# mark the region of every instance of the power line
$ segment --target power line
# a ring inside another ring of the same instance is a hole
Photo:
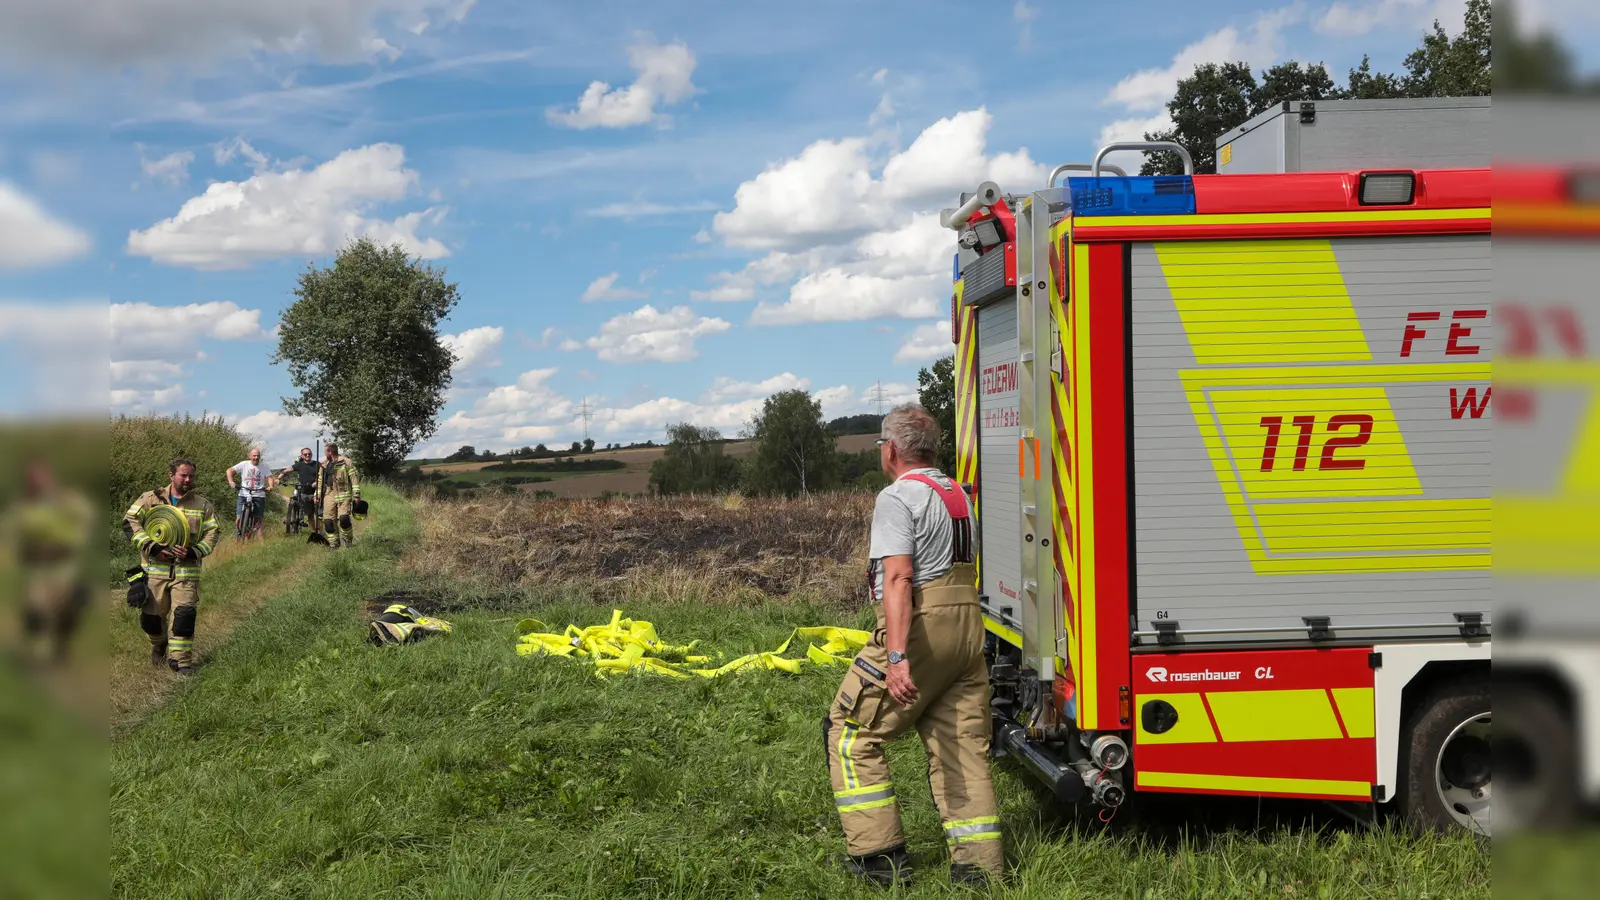
[[[872,395],[875,402],[877,415],[881,419],[884,414],[885,393],[880,379],[875,385]]]
[[[583,400],[580,413],[580,417],[584,423],[583,428],[583,433],[584,441],[587,442],[590,438],[590,431],[589,426],[594,414],[585,397]]]

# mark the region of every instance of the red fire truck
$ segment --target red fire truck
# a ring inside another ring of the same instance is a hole
[[[1105,148],[1090,166],[1061,166],[1042,189],[1014,195],[986,181],[940,219],[958,235],[951,319],[956,366],[958,477],[973,498],[980,532],[979,584],[988,631],[997,754],[1015,757],[1064,799],[1115,807],[1132,791],[1249,795],[1398,804],[1409,817],[1433,825],[1489,831],[1491,189],[1489,169],[1376,167],[1333,172],[1127,177],[1101,163],[1114,150],[1185,152],[1174,144],[1125,144]]]

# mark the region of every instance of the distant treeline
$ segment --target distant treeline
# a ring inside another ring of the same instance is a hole
[[[852,453],[837,450],[836,437],[849,434],[877,434],[882,422],[877,415],[855,415],[823,422],[820,403],[802,389],[773,394],[749,425],[746,439],[755,445],[743,461],[725,454],[726,440],[715,428],[681,423],[668,427],[665,454],[651,465],[650,487],[653,494],[716,494],[736,491],[754,495],[796,495],[837,490],[879,490],[889,482],[881,472],[880,453],[875,448]]]

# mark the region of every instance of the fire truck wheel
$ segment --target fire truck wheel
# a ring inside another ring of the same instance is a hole
[[[1471,680],[1441,686],[1422,699],[1411,712],[1405,733],[1409,738],[1403,749],[1400,791],[1400,810],[1406,821],[1416,827],[1441,831],[1460,827],[1487,835],[1490,831],[1490,692],[1487,680]]]
[[[1572,824],[1578,818],[1578,750],[1571,719],[1550,694],[1531,686],[1509,684],[1494,687],[1494,702],[1498,710],[1498,732],[1494,746],[1494,765],[1500,772],[1500,788],[1495,800],[1495,814],[1502,829],[1533,825],[1560,827]]]

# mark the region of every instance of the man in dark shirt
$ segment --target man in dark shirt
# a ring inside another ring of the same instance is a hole
[[[303,447],[296,462],[279,474],[286,478],[292,472],[296,477],[294,499],[298,501],[301,512],[299,519],[311,519],[315,529],[317,518],[316,492],[321,467],[319,462],[314,458],[311,448]],[[297,518],[291,508],[289,516],[292,521]]]

